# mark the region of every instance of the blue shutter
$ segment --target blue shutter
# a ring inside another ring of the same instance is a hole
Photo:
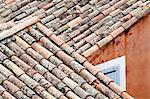
[[[116,84],[120,85],[120,66],[112,66],[114,67],[110,67],[108,68],[103,70],[102,73],[103,73],[112,79],[113,79]]]

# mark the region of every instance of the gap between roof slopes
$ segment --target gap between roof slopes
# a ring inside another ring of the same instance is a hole
[[[14,35],[20,31],[31,26],[31,25],[36,24],[39,29],[45,34],[48,34],[49,38],[52,34],[57,38],[51,40],[54,41],[58,46],[60,42],[56,42],[56,39],[62,42],[64,41],[62,40],[54,34],[47,28],[42,24],[40,22],[40,18],[36,16],[34,17],[33,17],[27,20],[25,20],[22,22],[17,24],[11,28],[7,30],[2,31],[0,34],[0,41],[1,41],[9,37]],[[116,93],[121,96],[125,99],[135,99],[124,91],[126,90],[123,90],[120,86],[116,85],[113,81],[98,70],[91,64],[82,56],[80,54],[76,53],[78,57],[78,59],[76,56],[75,60],[77,60],[80,64],[82,59],[83,60],[84,60],[83,64],[87,70],[88,70],[94,75],[101,81],[106,85],[112,90]],[[92,84],[93,85],[99,88],[97,85],[99,85],[99,82],[97,81],[93,81]],[[72,47],[67,46],[70,48]]]

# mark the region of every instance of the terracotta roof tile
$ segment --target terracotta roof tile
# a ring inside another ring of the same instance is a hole
[[[0,88],[2,97],[11,99],[15,98],[22,99],[20,98],[33,99],[37,98],[42,99],[44,98],[49,99],[61,98],[60,99],[74,98],[78,99],[83,98],[87,99],[110,98],[114,99],[118,98],[127,98],[131,99],[133,98],[123,90],[110,79],[90,64],[83,56],[89,56],[121,33],[128,28],[133,24],[139,19],[149,13],[148,1],[140,1],[134,0],[130,1],[124,0],[101,0],[103,1],[95,0],[52,0],[48,0],[36,1],[28,0],[20,1],[22,0],[13,1],[9,0],[6,2],[0,2],[0,22],[2,25],[6,22],[6,26],[3,26],[0,30],[0,76],[0,82],[2,82]]]

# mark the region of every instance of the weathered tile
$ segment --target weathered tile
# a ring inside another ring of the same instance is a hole
[[[0,84],[3,84],[1,83],[7,79],[4,75],[0,74]]]
[[[125,92],[123,92],[121,96],[124,98],[128,99],[132,99],[134,98]]]
[[[113,82],[110,82],[108,85],[109,87],[120,95],[121,95],[122,91],[123,92],[125,91],[119,86]]]
[[[74,92],[82,98],[85,99],[89,94],[80,87],[76,87],[74,90]]]
[[[31,99],[25,95],[22,91],[18,91],[13,95],[16,97],[20,99]]]
[[[82,64],[82,63],[86,61],[86,58],[85,58],[78,53],[76,52],[74,52],[70,55],[78,61],[78,62]]]
[[[61,46],[62,50],[63,50],[68,54],[70,54],[74,52],[74,49],[67,44],[65,43]]]
[[[54,97],[46,91],[42,91],[41,96],[42,98],[49,99],[57,99]]]
[[[117,15],[123,11],[119,9],[117,9],[109,14],[113,17]]]
[[[58,78],[62,80],[63,78],[67,77],[67,73],[66,75],[64,72],[57,68],[54,68],[52,71],[52,73],[58,77]]]
[[[5,17],[11,13],[13,12],[11,11],[13,10],[9,9],[4,12],[0,14],[2,17]]]
[[[26,72],[30,67],[31,69],[31,66],[30,66],[23,61],[19,58],[15,56],[12,56],[11,58],[12,62],[16,63],[15,64],[19,66],[19,68]]]
[[[48,88],[53,85],[45,79],[41,79],[39,82],[41,86],[42,86],[47,89]]]
[[[78,43],[77,43],[73,45],[75,49],[79,49],[80,47],[86,43],[85,39],[80,40]]]
[[[54,5],[53,7],[47,10],[46,13],[48,15],[49,15],[56,11],[57,9]]]
[[[42,67],[43,66],[49,70],[51,71],[52,69],[56,67],[56,66],[47,60],[46,59],[42,59],[40,62],[41,65],[42,63]]]
[[[18,79],[18,78],[13,75],[12,75],[10,76],[9,76],[8,80],[14,84],[18,87],[21,88],[26,85]]]
[[[103,17],[104,19],[104,15],[103,14],[99,14],[99,15],[93,18],[92,21],[92,22],[96,23],[102,19]]]
[[[74,59],[62,51],[58,51],[56,54],[62,61],[68,65],[74,60]]]
[[[29,15],[34,12],[38,10],[38,7],[33,7],[33,8],[26,10],[25,13]]]
[[[94,11],[87,16],[91,18],[91,19],[96,16],[100,13],[99,10],[96,10]]]
[[[11,60],[5,59],[7,60],[3,61],[3,64],[12,71],[14,72],[17,77],[18,77],[23,74],[26,73],[20,69],[17,65],[10,61]]]
[[[66,11],[67,11],[67,8],[66,7],[62,7],[62,8],[58,10],[53,13],[55,16],[56,17],[57,17]]]
[[[84,66],[94,75],[95,75],[101,70],[99,70],[94,67],[93,66],[92,64],[87,61],[83,63],[83,67]]]
[[[60,35],[58,37],[64,41],[66,42],[71,40],[72,39],[68,36],[68,32],[66,31],[64,32]]]
[[[67,25],[68,24],[64,25],[56,30],[59,32],[60,33],[68,29],[70,27]]]
[[[34,80],[38,82],[42,79],[44,79],[44,77],[40,74],[37,72],[38,73],[34,73],[32,77],[33,77]]]
[[[34,38],[24,31],[20,31],[18,35],[26,41],[27,43],[31,44],[36,41]]]
[[[102,98],[103,99],[107,99],[109,97],[107,97],[102,94],[97,94],[95,98],[96,99]]]
[[[56,86],[61,92],[65,94],[67,92],[71,90],[68,86],[67,88],[67,85],[62,82],[59,82]]]
[[[15,40],[16,44],[24,50],[25,50],[30,47],[29,44],[28,44],[23,40],[19,37],[17,36],[15,36]]]
[[[97,78],[102,81],[106,84],[111,83],[109,82],[114,81],[108,77],[101,72],[98,72],[96,75]]]
[[[98,93],[102,95],[104,98],[104,95],[97,90],[92,86],[87,83],[84,83],[82,86],[83,89],[92,96],[95,97]]]
[[[44,1],[37,6],[39,9],[43,8],[43,6],[47,5],[49,2],[48,1]]]
[[[48,91],[49,92],[54,96],[57,98],[58,98],[63,95],[62,93],[53,86],[52,86],[47,89]]]
[[[77,30],[73,31],[71,33],[67,34],[72,38],[80,34],[80,30],[78,28]]]
[[[87,79],[85,80],[91,84],[94,80],[98,79],[90,73],[90,72],[85,69],[84,69],[80,71],[80,75],[85,79]]]
[[[22,1],[17,4],[17,5],[20,9],[23,5],[24,6],[30,2],[29,0],[24,0],[26,1]]]
[[[107,36],[98,42],[97,43],[98,47],[101,48],[102,47],[113,39],[113,36],[111,35],[109,35]],[[117,34],[116,36],[118,36]]]
[[[37,86],[33,89],[39,94],[41,94],[41,92],[45,90],[44,88],[40,86]]]
[[[37,95],[33,95],[32,98],[33,99],[43,99],[41,97]]]
[[[123,1],[120,1],[114,4],[113,7],[116,9],[126,3],[126,0],[121,0]]]
[[[77,17],[77,18],[68,23],[67,23],[69,27],[74,27],[77,23],[78,25],[80,21],[81,23],[82,18],[81,17]]]
[[[39,63],[36,61],[28,55],[26,54],[22,54],[20,57],[24,62],[33,67],[37,64]]]
[[[113,35],[111,36],[114,38],[120,34],[125,30],[123,27],[120,27],[118,28],[109,34]],[[112,40],[113,39],[109,39],[108,37],[108,41]],[[125,24],[124,23],[124,25],[125,25]],[[110,38],[111,38],[111,37],[110,36]],[[106,39],[106,41],[107,41],[107,40]]]
[[[31,27],[29,27],[29,31],[31,32],[29,32],[36,40],[40,40],[40,37],[41,39],[44,35],[39,32],[39,31],[34,29]]]
[[[119,96],[110,89],[103,84],[102,83],[98,83],[97,85],[96,83],[96,88],[97,90],[101,90],[102,92],[106,93],[106,97],[107,96],[110,98],[119,98],[121,96]]]
[[[127,21],[123,24],[121,25],[126,29],[130,27],[130,26],[138,20],[136,17],[133,17]]]
[[[0,63],[6,59],[7,59],[7,56],[2,53],[1,51],[0,54]]]
[[[25,86],[21,88],[21,91],[25,93],[28,97],[31,97],[36,94],[35,92],[28,87],[26,86]]]
[[[75,61],[73,61],[70,63],[70,67],[74,70],[79,73],[83,68],[84,70],[84,67],[82,65]]]
[[[34,43],[31,45],[33,48],[35,50],[45,58],[47,59],[54,54],[52,53],[45,48],[41,45],[35,42],[36,43]]]
[[[0,43],[0,51],[4,53],[6,56],[11,57],[13,55],[14,55],[16,54],[12,51],[6,46]]]
[[[0,86],[0,94],[2,94],[5,90],[6,89],[2,86]],[[3,97],[1,98],[3,99]]]
[[[38,5],[40,2],[41,1],[34,1],[28,4],[30,7],[34,7]]]
[[[55,3],[51,2],[46,5],[42,7],[46,10],[52,7],[54,4]]]
[[[44,74],[44,77],[50,82],[54,85],[56,85],[60,82],[62,81],[55,76],[48,72]]]
[[[9,91],[10,93],[15,94],[15,92],[19,91],[19,88],[12,83],[7,80],[5,80],[4,82],[3,80],[3,85],[5,89]]]
[[[2,94],[3,97],[7,99],[17,99],[9,93],[10,92],[4,91]]]
[[[28,48],[26,51],[29,55],[33,57],[35,60],[39,62],[40,61],[44,58],[44,57],[31,48]]]
[[[61,60],[54,56],[51,56],[49,59],[50,62],[57,66],[58,66],[63,63]]]
[[[62,81],[69,87],[73,90],[74,90],[74,87],[75,89],[78,85],[78,84],[69,78],[67,77],[65,77]]]
[[[25,74],[22,75],[18,78],[20,79],[31,88],[33,89],[34,88],[38,85],[40,84],[38,83],[34,80]]]
[[[14,52],[16,56],[20,56],[21,54],[25,53],[25,51],[19,47],[16,43],[12,42],[11,42],[6,45]]]
[[[60,46],[61,45],[65,42],[64,41],[60,39],[60,38],[53,34],[53,35],[50,36],[50,39],[56,43],[56,44]]]
[[[60,64],[58,67],[60,70],[69,75],[70,74],[73,72],[75,72],[67,66],[63,64]]]
[[[40,40],[46,48],[50,50],[51,52],[55,54],[56,53],[61,49],[54,44],[48,39],[46,37],[42,37]]]
[[[34,69],[31,68],[27,70],[26,73],[27,74],[31,77],[33,77],[34,74],[39,73]]]
[[[41,22],[44,24],[53,20],[55,17],[53,14],[50,15],[42,19]]]
[[[41,65],[39,64],[38,64],[34,67],[40,74],[44,75],[42,74],[45,74],[48,70]]]
[[[82,99],[71,91],[68,91],[66,94],[66,96],[70,98],[80,99]]]
[[[82,77],[75,73],[71,73],[70,76],[70,78],[74,80],[76,82],[81,86],[82,84],[86,82]]]
[[[112,31],[113,31],[120,27],[122,23],[119,21],[118,22],[114,24],[110,27],[108,28]]]

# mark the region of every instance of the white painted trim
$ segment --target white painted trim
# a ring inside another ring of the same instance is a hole
[[[124,56],[117,58],[104,63],[96,65],[96,67],[102,71],[102,70],[112,67],[116,66],[120,66],[120,75],[121,73],[120,78],[120,85],[125,91],[126,89],[126,69],[125,56]]]

